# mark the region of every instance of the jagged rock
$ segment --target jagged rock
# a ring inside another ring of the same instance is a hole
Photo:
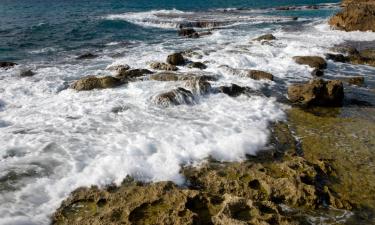
[[[19,75],[22,77],[29,77],[35,75],[35,73],[31,70],[27,69],[25,70],[21,70]]]
[[[187,80],[185,84],[185,88],[189,89],[193,93],[196,95],[201,95],[209,93],[211,89],[211,84],[206,80],[199,77],[198,78]]]
[[[375,2],[368,0],[370,1],[358,1],[346,2],[345,6],[342,11],[338,13],[329,20],[329,24],[335,28],[347,31],[357,31],[355,30],[364,31],[375,31]]]
[[[148,74],[152,74],[153,72],[149,70],[145,69],[134,69],[130,70],[127,70],[121,71],[117,74],[116,78],[117,78],[124,82],[129,81],[131,81],[139,77],[141,77]]]
[[[198,32],[197,32],[192,28],[183,28],[179,30],[178,33],[179,36],[183,36],[191,38],[198,38],[199,36]]]
[[[267,34],[263,35],[252,40],[255,41],[267,41],[276,40],[276,37],[274,35],[270,34]]]
[[[118,73],[120,73],[124,71],[126,71],[130,69],[130,66],[126,64],[122,65],[115,65],[109,66],[108,65],[107,70],[114,71]]]
[[[98,56],[91,53],[87,53],[83,54],[77,57],[76,59],[80,60],[87,59],[92,59],[98,57]]]
[[[359,54],[359,51],[355,48],[351,46],[339,46],[341,45],[333,47],[329,50],[336,52],[348,55],[355,55]]]
[[[174,53],[170,55],[167,58],[167,63],[171,64],[172,65],[183,65],[185,64],[185,60],[183,56],[182,57],[182,53]]]
[[[355,85],[360,86],[364,84],[365,78],[362,76],[355,76],[357,77],[353,77],[345,78],[345,81],[349,83],[351,85]]]
[[[305,65],[307,65],[313,68],[321,69],[325,69],[327,68],[327,64],[325,60],[321,57],[317,56],[297,56],[293,57],[294,61],[298,64]]]
[[[314,69],[311,73],[311,75],[315,77],[319,77],[324,76],[324,70],[318,69]]]
[[[193,62],[189,64],[188,67],[191,68],[197,68],[202,70],[207,68],[207,67],[204,63],[200,62]]]
[[[273,78],[273,75],[269,73],[263,71],[257,70],[248,70],[246,76],[252,79],[257,80],[271,80],[272,82]]]
[[[336,106],[341,105],[344,95],[343,85],[341,81],[335,80],[329,81],[325,81],[322,79],[314,79],[309,82],[304,84],[300,84],[290,85],[288,88],[288,97],[290,101],[294,103],[298,103],[304,105],[310,105],[331,106]]]
[[[159,105],[164,106],[176,105],[187,104],[193,104],[194,102],[194,97],[191,91],[187,90],[183,88],[180,87],[171,91],[160,94],[154,97],[154,102]]]
[[[328,53],[327,55],[326,53],[326,58],[327,60],[331,60],[335,62],[338,62],[345,63],[349,61],[349,58],[341,54],[332,54]]]
[[[353,55],[349,56],[349,59],[350,63],[355,64],[364,65],[375,66],[375,56],[374,58],[364,57],[360,54],[356,54],[358,55]]]
[[[236,97],[240,95],[245,93],[246,89],[245,87],[241,87],[241,86],[234,84],[229,85],[231,86],[222,86],[218,88],[218,91],[222,93],[226,94],[231,97]]]
[[[375,49],[366,49],[359,52],[359,53],[362,57],[370,59],[375,59]]]
[[[170,64],[158,62],[154,62],[150,64],[150,66],[152,69],[159,70],[172,71],[176,71],[179,69],[175,66]]]
[[[17,64],[13,62],[0,61],[0,68],[5,68],[6,69],[16,66]]]
[[[111,88],[124,84],[118,79],[110,76],[102,77],[89,76],[84,78],[83,78],[74,82],[70,87],[78,91],[85,91],[95,89],[100,89]]]

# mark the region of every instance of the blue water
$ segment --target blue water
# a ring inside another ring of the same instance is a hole
[[[91,51],[103,48],[106,43],[124,41],[144,41],[149,42],[175,35],[175,32],[143,27],[125,21],[113,20],[102,20],[104,16],[111,14],[158,9],[172,9],[196,11],[219,8],[264,8],[289,5],[311,5],[336,1],[332,0],[256,0],[232,0],[210,1],[192,0],[188,1],[154,0],[139,0],[135,1],[127,0],[62,0],[0,0],[0,60],[10,60],[17,61],[33,58],[53,60],[60,52],[71,51]],[[275,13],[285,15],[311,17],[323,17],[333,13],[329,10],[313,10],[309,11],[283,11]],[[53,48],[58,49],[59,53],[46,51],[39,55],[29,53],[43,48]]]

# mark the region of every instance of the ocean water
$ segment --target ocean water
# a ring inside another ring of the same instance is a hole
[[[48,224],[52,213],[69,193],[80,186],[118,184],[128,175],[143,181],[171,180],[179,184],[184,185],[184,177],[178,173],[182,165],[197,165],[210,157],[222,161],[239,161],[268,147],[269,123],[284,120],[287,106],[280,101],[283,97],[288,83],[308,80],[312,69],[294,63],[292,57],[298,55],[325,55],[333,45],[349,41],[375,41],[375,34],[363,32],[345,32],[330,30],[326,20],[339,9],[336,1],[281,0],[181,1],[148,1],[92,0],[88,1],[0,0],[0,60],[16,61],[19,65],[11,69],[0,71],[0,224]],[[169,53],[191,49],[202,55],[202,59],[193,56],[192,60],[206,62],[208,68],[203,71],[181,67],[181,72],[203,73],[215,76],[219,79],[211,84],[215,87],[233,83],[257,90],[274,90],[271,96],[242,96],[234,98],[221,94],[197,95],[192,105],[183,105],[164,108],[154,104],[153,96],[183,85],[179,82],[138,81],[112,89],[77,92],[67,87],[75,80],[88,75],[111,75],[106,68],[111,65],[127,64],[134,68],[148,68],[149,62],[165,60]],[[203,21],[222,21],[226,25],[212,30],[212,34],[198,39],[186,39],[177,36],[177,28],[182,22]],[[359,72],[364,75],[374,74],[374,69],[364,66],[350,66],[329,62],[327,77],[352,75]],[[258,69],[270,72],[275,75],[275,81],[255,81],[232,75],[224,65],[239,69]],[[278,39],[271,44],[250,43],[250,40],[265,33],[273,33]],[[36,76],[19,78],[19,71],[26,68],[36,71]],[[88,52],[96,54],[98,58],[87,60],[77,60],[76,56]],[[290,11],[278,11],[275,6],[297,5],[299,9]],[[306,6],[317,3],[320,9],[314,10]]]

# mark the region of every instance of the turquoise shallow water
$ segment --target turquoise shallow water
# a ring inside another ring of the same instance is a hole
[[[101,48],[107,43],[122,41],[156,41],[160,35],[165,35],[167,31],[153,28],[147,29],[130,23],[126,21],[110,20],[103,20],[102,17],[111,14],[140,11],[167,9],[173,9],[193,11],[204,11],[209,9],[226,8],[265,8],[289,5],[310,5],[336,1],[328,0],[313,1],[309,0],[259,0],[209,1],[193,0],[189,1],[151,0],[130,1],[126,0],[89,0],[78,1],[72,0],[53,0],[49,1],[41,0],[0,0],[0,7],[1,22],[0,27],[0,60],[24,60],[39,57],[29,52],[45,49],[40,56],[41,58],[52,57],[55,53],[51,48],[63,51],[85,50]],[[323,17],[333,11],[301,11],[299,12],[276,12],[283,15],[287,15],[311,17]]]

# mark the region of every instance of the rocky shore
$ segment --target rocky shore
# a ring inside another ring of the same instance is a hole
[[[351,90],[359,88],[368,81],[361,75],[333,80],[325,76],[325,71],[329,65],[329,61],[358,65],[375,66],[375,49],[357,49],[351,45],[333,46],[324,57],[313,55],[301,55],[293,57],[294,62],[312,71],[310,81],[290,84],[284,88],[279,100],[287,106],[287,120],[270,125],[271,134],[267,146],[255,156],[248,155],[246,160],[241,162],[220,162],[210,158],[198,166],[181,166],[181,172],[187,180],[181,187],[169,181],[150,183],[139,182],[131,177],[126,177],[120,185],[82,187],[72,192],[70,196],[64,200],[52,216],[52,224],[60,225],[89,224],[103,225],[112,224],[146,225],[150,224],[239,225],[252,224],[256,225],[279,224],[375,224],[375,160],[374,156],[375,144],[375,111],[372,103],[362,99],[358,100],[347,94]],[[69,84],[69,88],[81,93],[98,89],[116,88],[136,81],[179,82],[179,86],[159,93],[151,98],[152,103],[162,107],[173,107],[179,105],[193,105],[200,96],[215,95],[222,93],[234,98],[242,95],[251,96],[270,96],[274,90],[256,91],[250,87],[231,84],[216,86],[212,83],[221,78],[209,72],[210,62],[199,61],[199,53],[192,50],[180,52],[172,52],[166,59],[152,62],[141,68],[133,68],[125,64],[106,67],[107,75],[84,77]],[[343,1],[343,11],[332,17],[329,22],[334,28],[349,31],[375,31],[375,1]],[[234,68],[229,65],[220,65],[231,75],[263,82],[281,82],[266,70],[256,70]],[[182,24],[177,34],[183,38],[199,38],[212,32],[198,32],[191,27],[207,27],[206,23]],[[265,34],[249,41],[250,43],[269,44],[278,39],[272,34]],[[0,62],[0,67],[7,69],[19,66],[11,62]],[[88,60],[98,57],[90,53],[77,57],[77,60]],[[31,76],[35,73],[29,69],[20,73],[20,77]],[[193,72],[184,72],[186,68],[193,69]],[[371,97],[375,96],[374,92],[366,94]]]

